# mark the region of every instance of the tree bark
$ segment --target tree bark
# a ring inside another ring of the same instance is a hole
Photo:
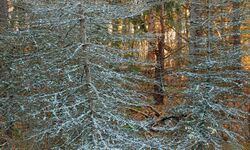
[[[178,13],[177,16],[177,27],[176,32],[177,30],[176,35],[176,40],[177,44],[176,49],[179,50],[181,49],[182,45],[182,36],[181,38],[182,34],[182,13],[179,9],[177,12]],[[176,67],[181,67],[181,66],[183,63],[182,59],[180,58],[182,57],[178,57],[176,64]]]
[[[232,42],[234,48],[235,48],[241,44],[240,37],[240,25],[241,27],[240,18],[240,2],[232,2],[233,4],[232,3],[233,11],[232,9],[233,13],[232,22],[234,24],[233,27],[232,33],[233,31]]]
[[[241,49],[240,46],[241,42],[240,31],[241,24],[240,17],[240,7],[241,3],[239,2],[233,1],[232,4],[232,12],[233,10],[232,22],[233,26],[232,31],[232,35],[230,41],[233,47],[232,52],[233,53],[237,54],[235,56],[235,69],[241,69],[241,62],[240,53]]]
[[[158,50],[156,50],[156,58],[155,75],[155,79],[156,83],[154,86],[154,98],[157,104],[163,104],[164,102],[164,58],[165,40],[165,27],[164,10],[164,5],[161,6],[160,15],[160,23],[161,31],[158,41]]]
[[[202,12],[203,10],[201,6],[202,2],[203,4],[202,0],[194,0],[196,1],[192,1],[190,5],[190,31],[189,29],[190,35],[190,43],[189,47],[190,51],[190,56],[191,62],[196,64],[198,63],[196,57],[197,54],[198,56],[199,50],[200,49],[197,49],[202,47],[201,42],[200,42],[198,37],[201,37],[203,33],[202,28],[202,19],[199,18],[202,16]]]
[[[6,27],[7,23],[8,15],[8,4],[7,0],[0,0],[0,32],[2,32],[2,30]]]
[[[149,46],[147,56],[147,60],[154,61],[155,59],[155,40],[154,42],[153,40],[149,42]],[[148,31],[151,33],[155,33],[155,20],[154,15],[155,15],[153,10],[151,10],[148,21],[149,26]]]

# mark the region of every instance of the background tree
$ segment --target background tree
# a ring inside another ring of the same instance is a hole
[[[233,100],[229,98],[226,101],[225,97],[239,97],[243,98],[235,101],[247,102],[248,96],[239,89],[241,86],[236,80],[242,79],[248,82],[249,73],[243,72],[239,66],[239,61],[235,64],[235,60],[239,60],[240,56],[234,57],[236,53],[226,49],[222,50],[217,50],[216,44],[218,36],[215,33],[216,25],[214,22],[216,15],[217,6],[225,5],[217,1],[210,1],[196,0],[190,2],[190,50],[189,48],[190,56],[190,70],[185,73],[189,79],[189,87],[186,91],[185,103],[177,107],[176,111],[181,114],[185,114],[183,120],[180,121],[179,125],[179,132],[182,126],[185,132],[182,139],[182,144],[177,146],[184,147],[205,147],[205,145],[214,147],[220,149],[225,137],[229,141],[237,144],[240,136],[237,131],[224,127],[225,124],[236,122],[246,117],[246,114],[242,111],[233,107],[228,107],[227,102]],[[238,25],[238,21],[234,20],[234,24]],[[245,124],[241,121],[241,128]]]

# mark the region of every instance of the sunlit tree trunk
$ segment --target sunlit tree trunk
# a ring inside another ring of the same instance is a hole
[[[185,6],[187,8],[184,8],[185,14],[184,13],[185,17],[185,36],[188,40],[189,36],[189,20],[190,20],[188,12],[189,14],[190,12],[188,8],[189,6],[189,1],[188,1]]]
[[[240,18],[240,2],[234,1],[232,5],[233,5],[233,14],[232,23],[234,23],[233,28],[233,30],[232,43],[235,48],[239,46],[240,46],[241,43],[240,38],[240,25],[241,27]]]
[[[230,38],[230,43],[232,46],[231,53],[233,53],[235,57],[234,56],[234,60],[235,68],[231,68],[237,72],[241,70],[241,49],[241,7],[243,3],[243,1],[232,1],[232,19],[231,21],[233,25],[231,33],[232,36]],[[242,127],[244,132],[245,129],[249,133],[245,133],[243,132],[242,134],[247,135],[249,136],[250,130],[250,125],[249,127],[250,119],[250,115],[248,115],[248,126]],[[243,84],[245,80],[246,79],[240,79],[236,82],[238,82],[238,84]],[[244,90],[240,87],[238,87],[234,89],[240,91]],[[240,107],[236,105],[239,104],[240,102],[236,101],[238,102],[234,103],[234,107]],[[249,104],[245,104],[245,107],[248,107]],[[250,111],[250,109],[248,109],[248,114]],[[236,97],[238,96],[237,94]],[[247,87],[247,84],[246,85]]]
[[[149,45],[147,55],[147,60],[154,61],[155,61],[155,40],[151,40],[150,42],[149,40]],[[151,10],[149,15],[148,22],[148,31],[151,33],[155,33],[155,20],[154,16],[155,14],[153,10]]]
[[[180,50],[182,46],[182,36],[181,38],[182,34],[182,13],[179,8],[177,11],[177,18],[176,23],[177,21],[177,25],[176,32],[177,30],[176,35],[176,41],[177,45],[176,47],[177,51],[181,51]],[[181,58],[182,57],[178,57],[177,64],[176,64],[177,66],[175,67],[180,67],[183,62]]]
[[[240,7],[241,3],[236,1],[233,1],[232,4],[232,21],[231,21],[233,25],[232,30],[232,34],[231,32],[232,36],[230,38],[230,45],[231,43],[233,47],[232,48],[232,53],[234,53],[236,58],[234,59],[236,64],[237,64],[235,69],[240,69],[241,64],[239,63],[241,63],[240,59],[240,55],[241,47],[240,49],[241,44],[240,29],[241,25],[240,16]]]

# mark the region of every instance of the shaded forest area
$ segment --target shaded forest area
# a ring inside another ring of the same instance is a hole
[[[0,141],[0,149],[77,149],[81,150],[104,149],[122,149],[127,150],[140,149],[151,150],[180,149],[249,149],[250,131],[250,49],[250,3],[246,0],[0,0]]]

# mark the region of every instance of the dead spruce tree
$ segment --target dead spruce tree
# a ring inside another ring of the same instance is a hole
[[[22,119],[29,126],[32,131],[28,136],[31,141],[35,141],[37,148],[41,148],[50,149],[54,148],[81,149],[110,149],[114,148],[125,149],[135,149],[143,147],[157,147],[158,142],[153,139],[150,140],[138,138],[133,132],[137,131],[144,128],[144,123],[131,120],[126,117],[125,107],[141,105],[139,101],[140,94],[135,90],[138,82],[145,80],[143,76],[138,75],[118,68],[139,62],[132,59],[125,59],[123,56],[127,54],[137,52],[133,49],[123,50],[112,46],[112,42],[127,40],[130,38],[117,33],[109,33],[108,29],[113,19],[124,19],[140,13],[147,8],[142,5],[138,8],[134,5],[128,6],[129,3],[112,5],[104,1],[78,0],[80,1],[34,1],[30,2],[26,9],[29,11],[29,28],[25,29],[21,29],[17,32],[20,39],[28,39],[29,43],[27,46],[28,50],[21,54],[13,60],[12,69],[21,80],[17,86],[22,89],[16,98],[23,101],[23,105],[20,106],[25,113],[29,113]]]

